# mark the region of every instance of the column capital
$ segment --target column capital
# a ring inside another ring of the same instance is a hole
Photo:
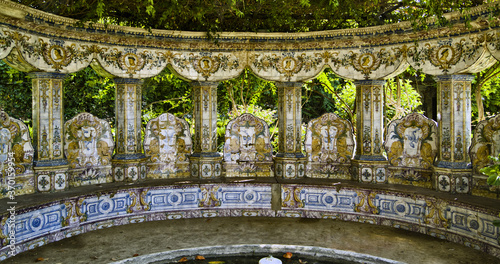
[[[114,82],[118,84],[141,84],[145,81],[143,79],[125,78],[113,78]]]
[[[440,81],[470,81],[474,80],[475,76],[474,75],[466,74],[462,74],[460,75],[440,75],[434,76],[435,80],[439,82]]]
[[[219,82],[213,81],[214,82],[208,81],[194,81],[190,83],[192,87],[193,86],[202,87],[214,86],[218,86]]]
[[[275,85],[279,87],[301,87],[303,86],[303,82],[275,82]]]
[[[354,83],[356,86],[365,85],[384,85],[386,82],[386,80],[380,80],[374,79],[376,80],[369,79],[365,79],[367,80],[355,80]]]
[[[63,73],[51,72],[31,72],[27,74],[32,78],[37,79],[61,79],[65,78],[67,74]]]

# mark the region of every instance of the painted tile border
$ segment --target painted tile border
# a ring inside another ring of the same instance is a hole
[[[91,231],[133,223],[186,218],[237,217],[289,217],[312,218],[359,222],[399,228],[432,236],[474,248],[500,258],[499,228],[492,225],[493,220],[498,219],[498,211],[491,210],[456,201],[450,201],[420,194],[363,188],[313,185],[281,184],[278,190],[273,184],[229,183],[207,184],[173,185],[149,187],[137,187],[66,198],[41,205],[23,208],[16,211],[16,252],[20,253],[40,246]],[[2,247],[0,251],[0,261],[9,257],[8,219],[10,215],[6,213],[0,216],[0,240]]]

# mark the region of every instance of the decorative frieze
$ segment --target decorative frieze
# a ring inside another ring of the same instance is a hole
[[[0,8],[13,11],[4,13],[0,20],[0,58],[19,70],[73,73],[91,65],[99,72],[117,77],[143,79],[157,75],[168,66],[185,79],[196,81],[221,81],[237,77],[247,67],[257,75],[268,80],[286,82],[304,81],[313,78],[327,66],[344,78],[360,80],[369,79],[386,79],[397,75],[410,66],[427,74],[434,75],[454,74],[466,72],[478,72],[494,64],[500,57],[500,36],[497,20],[487,17],[495,17],[493,3],[482,5],[466,11],[448,14],[451,23],[445,27],[431,27],[422,32],[414,29],[409,21],[374,27],[313,32],[284,33],[220,32],[215,42],[203,32],[177,32],[124,27],[116,25],[94,23],[81,26],[74,20],[56,16],[33,9],[28,9],[11,1],[0,0]]]

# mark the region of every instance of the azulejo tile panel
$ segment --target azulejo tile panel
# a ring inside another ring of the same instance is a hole
[[[20,252],[68,237],[94,230],[131,223],[184,218],[217,217],[250,217],[254,216],[275,217],[295,217],[333,219],[383,225],[414,231],[460,243],[482,250],[496,256],[500,256],[500,249],[498,245],[499,229],[493,225],[493,220],[497,219],[498,212],[459,202],[439,199],[435,197],[402,192],[350,187],[290,184],[279,185],[278,189],[273,188],[273,184],[227,183],[216,184],[176,185],[125,189],[97,194],[66,198],[59,201],[22,209],[16,211],[16,249]],[[8,258],[9,230],[8,219],[10,214],[2,214],[0,221],[0,240],[2,247],[0,251],[0,259]],[[281,203],[273,206],[273,200]]]
[[[447,239],[453,237],[452,241],[462,243],[466,241],[493,246],[498,250],[499,229],[493,225],[493,220],[498,218],[496,212],[488,212],[482,209],[458,202],[446,201],[432,197],[398,192],[332,187],[325,187],[294,185],[283,185],[281,190],[282,210],[278,211],[276,216],[290,217],[327,218],[388,225],[399,228],[403,228]]]
[[[426,169],[430,169],[437,155],[438,147],[437,126],[436,122],[418,113],[413,113],[394,121],[388,125],[386,138],[384,146],[388,155],[389,163],[393,166],[399,166]]]
[[[146,155],[150,160],[148,178],[177,178],[190,176],[189,163],[189,156],[192,151],[192,141],[188,123],[184,120],[176,117],[170,113],[165,113],[149,121],[146,127],[146,132],[144,142],[144,151]]]
[[[28,127],[20,120],[11,117],[6,113],[0,110],[0,198],[31,193],[34,193],[34,184],[33,161],[34,149],[31,143]]]
[[[65,210],[65,206],[58,203],[56,204],[51,204],[43,206],[32,211],[24,212],[19,212],[15,217],[15,239],[16,243],[20,243],[31,240],[35,237],[52,232],[60,230],[62,226],[61,223],[62,215]],[[2,224],[1,229],[4,234],[8,234],[8,224],[5,218],[2,218]],[[8,235],[2,242],[2,246],[10,241]]]
[[[68,171],[70,186],[74,187],[84,185],[112,182],[111,160],[114,148],[114,142],[109,124],[104,120],[102,120],[88,113],[81,113],[65,123],[64,136],[64,149],[68,163],[70,167]]]
[[[348,121],[340,118],[336,115],[332,113],[326,113],[320,117],[312,120],[308,123],[304,143],[308,161],[306,167],[308,177],[321,178],[351,179],[351,174],[349,170],[354,152],[355,141],[354,137],[352,124]]]
[[[224,151],[223,157],[226,173],[226,177],[232,177],[273,176],[272,169],[272,147],[270,142],[270,138],[268,125],[265,121],[250,114],[245,113],[229,122],[226,129]]]

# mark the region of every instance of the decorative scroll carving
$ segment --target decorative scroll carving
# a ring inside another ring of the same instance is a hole
[[[309,177],[319,177],[350,178],[349,171],[350,161],[353,155],[355,144],[352,125],[349,121],[341,119],[336,115],[332,113],[326,113],[320,117],[309,122],[307,127],[305,139],[305,150],[307,154],[307,158],[308,162],[307,167]]]
[[[176,117],[169,113],[165,113],[155,118],[150,120],[146,127],[146,132],[144,140],[144,149],[146,156],[150,158],[151,163],[149,163],[150,170],[149,173],[150,177],[157,178],[189,177],[189,155],[191,154],[192,146],[191,136],[188,123],[184,120]]]
[[[388,125],[386,139],[384,145],[390,165],[388,169],[388,182],[391,183],[413,185],[423,187],[432,188],[432,184],[431,180],[432,174],[432,165],[438,153],[438,141],[437,126],[435,121],[431,120],[420,114],[416,113],[412,113],[403,118],[395,120]]]
[[[33,160],[34,150],[30,139],[28,127],[20,120],[11,117],[6,113],[0,110],[0,198],[3,198],[12,187],[16,195],[26,194],[34,192]],[[15,173],[14,184],[8,182],[9,173]],[[13,157],[14,161],[13,171],[9,171],[9,162]]]
[[[391,165],[398,166],[430,169],[437,154],[438,149],[437,146],[438,142],[437,135],[437,126],[435,122],[418,113],[413,113],[403,118],[393,121],[388,125],[387,134],[384,147],[388,155],[388,159]]]
[[[66,122],[64,131],[65,141],[64,148],[70,168],[69,172],[71,185],[76,186],[90,184],[102,183],[111,181],[111,166],[110,162],[113,154],[114,144],[109,124],[105,121],[94,116],[88,113],[80,113],[72,119]]]
[[[265,121],[254,116],[246,113],[230,121],[227,126],[225,135],[224,158],[226,169],[226,176],[230,177],[259,176],[272,176],[272,147],[270,143],[270,137],[268,125]]]
[[[500,113],[494,117],[490,119],[482,121],[477,125],[472,142],[470,150],[470,155],[473,167],[473,172],[476,174],[481,174],[479,170],[482,168],[493,164],[493,162],[487,157],[491,156],[498,157],[500,154]]]

